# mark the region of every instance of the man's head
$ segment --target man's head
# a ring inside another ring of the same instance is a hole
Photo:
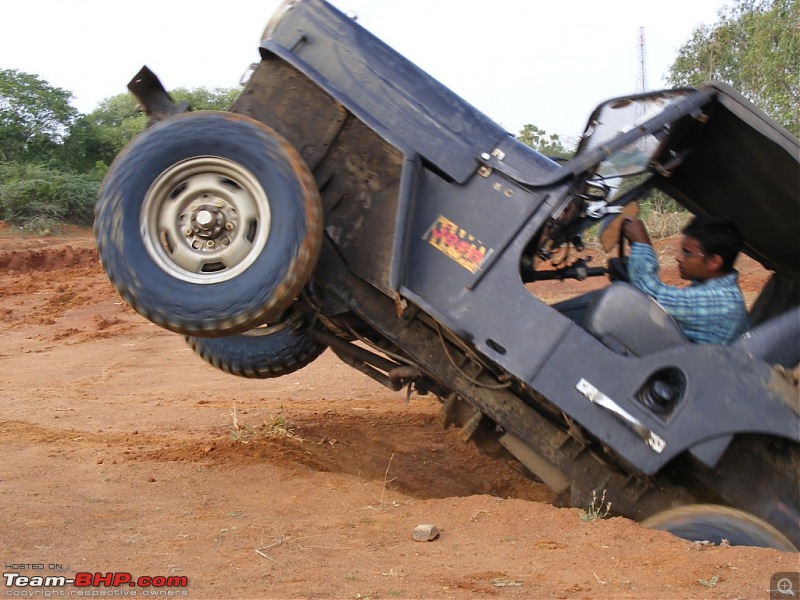
[[[733,265],[738,255],[742,241],[741,235],[734,223],[726,219],[705,215],[699,215],[694,217],[682,231],[683,235],[681,239],[681,251],[678,256],[678,267],[682,278],[697,281],[702,281],[727,274],[733,269]]]

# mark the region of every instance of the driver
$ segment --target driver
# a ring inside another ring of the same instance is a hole
[[[686,336],[693,342],[711,344],[728,344],[745,332],[748,326],[746,307],[738,281],[738,273],[733,267],[741,245],[741,235],[735,225],[728,220],[706,215],[697,215],[683,228],[677,260],[680,277],[691,282],[689,286],[681,288],[664,284],[659,277],[659,265],[647,231],[641,220],[627,218],[623,224],[623,233],[632,245],[627,265],[630,283],[656,300],[675,320]]]

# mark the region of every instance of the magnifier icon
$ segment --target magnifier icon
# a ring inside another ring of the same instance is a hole
[[[785,577],[778,580],[776,586],[776,591],[781,594],[790,596],[794,597],[795,593],[793,590],[793,584],[789,578],[785,578]]]

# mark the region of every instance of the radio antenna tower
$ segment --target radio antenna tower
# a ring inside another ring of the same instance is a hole
[[[637,87],[636,92],[641,93],[647,91],[646,63],[645,54],[645,27],[639,27],[638,42],[638,63],[639,61],[637,80]]]

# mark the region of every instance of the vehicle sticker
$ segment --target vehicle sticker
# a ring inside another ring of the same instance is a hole
[[[422,238],[427,242],[463,267],[473,273],[477,272],[492,250],[487,248],[482,242],[448,219],[440,214]]]

